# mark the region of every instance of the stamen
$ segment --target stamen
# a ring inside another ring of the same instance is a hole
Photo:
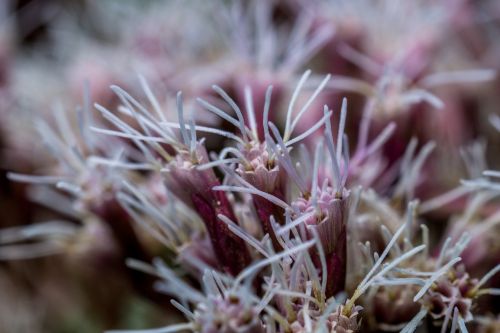
[[[94,107],[101,113],[103,117],[109,121],[114,125],[125,133],[128,133],[136,135],[141,135],[139,132],[132,128],[108,110],[102,106],[98,104],[94,104]],[[150,150],[143,144],[139,140],[133,139],[133,141],[145,156],[147,160],[152,161],[156,161],[152,154]]]
[[[324,26],[319,28],[311,38],[304,38],[305,43],[299,47],[295,47],[295,43],[289,43],[289,47],[294,47],[293,49],[288,52],[291,56],[287,57],[283,62],[282,66],[283,70],[291,72],[295,72],[296,68],[298,67],[312,57],[328,40],[334,33],[328,26]]]
[[[186,128],[184,120],[183,109],[183,102],[182,93],[180,90],[177,94],[177,99],[176,97],[177,104],[178,120],[181,134],[184,144],[189,146],[189,137]]]
[[[411,333],[415,332],[415,331],[422,320],[426,317],[428,310],[424,308],[425,309],[420,310],[406,326],[402,329],[400,333]]]
[[[499,264],[496,266],[483,276],[483,278],[477,283],[472,292],[473,293],[478,290],[489,280],[500,271],[500,264]]]
[[[489,118],[490,123],[494,126],[497,131],[500,131],[500,116],[496,115],[490,115]]]
[[[67,250],[63,244],[52,243],[47,241],[40,243],[28,244],[16,245],[12,245],[0,246],[0,260],[22,260],[40,258],[63,253]]]
[[[458,257],[453,259],[433,274],[426,282],[426,283],[415,296],[413,299],[414,302],[417,302],[420,298],[424,296],[424,295],[438,278],[445,273],[452,267],[462,259]]]
[[[347,108],[347,100],[344,96],[342,103],[341,110],[341,114],[338,131],[337,140],[337,151],[336,153],[337,161],[340,161],[342,157],[343,139],[345,127]]]
[[[286,203],[280,199],[272,195],[253,187],[252,188],[248,188],[237,186],[230,186],[222,185],[220,186],[216,186],[212,188],[212,190],[217,191],[225,191],[234,192],[247,193],[256,195],[260,196],[281,207],[286,210],[286,209],[290,209],[290,206]]]
[[[161,229],[161,233],[138,214],[136,212],[134,209],[141,211],[147,211],[144,206],[139,203],[135,201],[129,196],[121,192],[117,194],[117,199],[120,204],[127,213],[128,214],[155,239],[170,249],[176,251],[175,245],[178,241],[178,240],[174,233],[165,228]]]
[[[326,121],[325,135],[327,146],[330,156],[332,164],[333,177],[335,181],[335,186],[337,186],[337,192],[342,190],[340,187],[342,182],[340,174],[340,168],[338,160],[336,158],[335,151],[335,147],[333,141],[333,136],[330,123]],[[328,108],[325,104],[324,110],[325,115],[328,111]]]
[[[212,88],[228,103],[235,112],[237,116],[239,122],[239,126],[238,126],[246,142],[248,139],[247,134],[247,130],[244,122],[244,118],[242,113],[240,109],[231,97],[222,89],[216,85],[213,85]]]
[[[384,67],[366,55],[358,51],[347,44],[342,42],[338,49],[339,54],[345,59],[350,62],[353,63],[365,71],[377,77],[379,77]]]
[[[147,81],[144,76],[140,75],[139,74],[139,79],[141,86],[153,108],[155,111],[159,119],[163,122],[167,122],[167,120],[165,114],[162,110],[158,101],[151,90],[149,85]],[[169,133],[173,136],[173,132]]]
[[[195,289],[175,275],[175,273],[163,263],[160,259],[156,258],[153,262],[160,275],[164,278],[166,283],[171,284],[175,291],[178,296],[183,299],[187,299],[193,302],[203,302],[205,298],[199,291]]]
[[[485,295],[500,296],[500,288],[490,288],[486,289],[482,289],[478,291],[475,295],[478,296]]]
[[[426,102],[438,109],[444,108],[445,104],[440,98],[433,94],[425,90],[419,89],[411,89],[401,95],[401,100],[403,105],[408,105],[417,104],[422,102]]]
[[[135,259],[129,258],[127,259],[126,259],[125,263],[127,267],[141,272],[149,274],[153,276],[162,277],[155,268],[151,265],[141,261]]]
[[[487,170],[483,172],[483,175],[489,177],[491,177],[500,178],[500,171]]]
[[[316,209],[316,212],[318,209],[317,201],[318,187],[318,176],[320,160],[323,148],[323,143],[322,141],[318,143],[318,144],[315,151],[314,162],[311,191],[311,202],[312,206]]]
[[[192,118],[189,123],[190,141],[190,150],[191,154],[193,157],[193,159],[195,159],[196,151],[197,138],[196,133],[194,121]]]
[[[419,213],[424,214],[436,209],[440,208],[448,204],[473,191],[473,189],[471,188],[461,186],[454,189],[436,197],[428,200],[419,205]]]
[[[219,158],[223,159],[230,153],[232,153],[235,157],[239,159],[239,161],[247,165],[251,164],[250,163],[245,157],[242,152],[238,149],[234,147],[227,147],[225,148],[224,148],[220,151]]]
[[[439,267],[440,267],[442,262],[444,259],[446,255],[446,251],[447,251],[452,239],[450,238],[452,237],[448,237],[445,241],[442,247],[437,261],[436,262],[436,266]]]
[[[242,271],[238,276],[235,281],[235,285],[239,285],[245,278],[251,275],[255,274],[255,272],[268,265],[272,263],[280,260],[285,257],[291,256],[291,255],[299,252],[304,251],[314,245],[315,239],[310,241],[306,242],[276,254],[270,257],[257,262],[249,266]]]
[[[290,128],[288,133],[285,129],[285,132],[284,141],[288,141],[296,126],[303,115],[309,108],[316,98],[321,92],[324,88],[327,83],[330,79],[331,75],[329,73],[313,93],[299,112],[292,123],[291,127]]]
[[[156,170],[155,166],[148,163],[136,163],[113,160],[108,159],[97,156],[90,156],[88,159],[88,163],[92,166],[99,165],[103,165],[115,168],[120,168],[130,170]]]
[[[5,228],[0,230],[0,244],[8,244],[31,240],[38,238],[49,237],[54,238],[62,238],[74,236],[78,229],[78,226],[68,222],[55,220],[24,226],[13,227]]]
[[[237,158],[229,158],[227,159],[220,159],[210,162],[203,164],[198,165],[196,168],[196,169],[201,171],[209,169],[222,165],[224,165],[232,163],[239,163],[241,159]]]
[[[425,284],[425,280],[418,278],[384,278],[379,280],[375,280],[370,284],[373,286],[381,285],[382,286],[398,286],[415,285],[424,286]]]
[[[83,190],[79,185],[64,181],[60,181],[56,183],[56,186],[57,188],[67,192],[78,197],[82,196],[83,192]]]
[[[297,85],[292,95],[288,108],[285,126],[285,133],[284,137],[286,142],[288,137],[290,131],[291,121],[293,113],[293,109],[295,105],[295,103],[304,84],[307,80],[311,73],[311,70],[307,70],[302,76]],[[266,123],[267,125],[267,120]]]
[[[406,226],[402,225],[396,232],[393,237],[384,250],[369,272],[365,277],[360,284],[358,288],[365,286],[369,280],[387,256],[389,252],[397,241],[402,232],[405,230]]]
[[[274,143],[271,137],[266,138],[269,143],[270,148],[272,149],[280,161],[282,166],[285,168],[290,177],[297,185],[302,194],[307,193],[307,188],[305,184],[303,179],[299,176],[294,166],[290,156],[283,140],[280,135],[279,131],[273,123],[269,122],[269,126],[274,136],[278,142],[280,148],[280,152]]]
[[[332,113],[331,111],[326,114],[316,123],[307,130],[301,134],[290,140],[285,143],[286,146],[289,147],[302,140],[303,140],[309,136],[321,127],[322,125],[330,120]]]
[[[321,296],[325,295],[326,293],[327,281],[327,266],[325,254],[323,247],[323,245],[321,242],[320,236],[315,228],[310,228],[313,234],[316,241],[316,246],[319,256],[321,264],[322,271],[321,286]]]
[[[466,327],[464,319],[460,316],[459,316],[458,320],[459,328],[461,333],[468,333],[468,331]]]
[[[476,69],[478,70],[473,70],[453,71],[441,73],[434,73],[427,76],[423,78],[420,82],[420,84],[428,88],[450,84],[475,83],[488,81],[493,80],[496,76],[496,71],[488,69]]]
[[[254,108],[252,91],[250,87],[246,86],[244,90],[245,97],[246,111],[253,137],[254,140],[258,140],[258,134],[256,120],[255,112]]]
[[[91,125],[90,130],[94,132],[111,136],[126,138],[139,140],[146,141],[162,143],[172,144],[175,142],[165,140],[163,137],[159,137],[139,135],[132,134],[111,130],[92,126]]]
[[[396,124],[394,122],[390,122],[384,129],[367,148],[366,151],[365,156],[370,156],[382,147],[392,135],[394,132],[396,128]]]
[[[269,254],[267,252],[257,239],[254,238],[251,234],[244,230],[232,221],[227,217],[223,215],[219,214],[218,217],[220,220],[227,224],[229,229],[236,235],[246,242],[251,246],[254,248],[265,257],[269,257]]]
[[[54,108],[55,116],[55,120],[60,134],[64,140],[67,145],[72,147],[76,146],[77,141],[67,117],[62,105],[58,103]]]
[[[308,219],[312,217],[316,213],[315,211],[311,211],[302,215],[296,219],[291,222],[287,221],[287,223],[283,226],[278,229],[277,234],[278,235],[280,236],[285,234],[294,228],[305,222]]]
[[[196,98],[197,102],[207,109],[209,111],[217,115],[227,121],[240,130],[245,139],[245,134],[246,130],[245,127],[240,127],[242,126],[240,122],[232,117],[222,110],[211,104],[201,98]]]
[[[341,183],[341,187],[344,188],[346,184],[349,173],[350,161],[349,150],[349,146],[348,139],[347,135],[344,135],[342,140],[343,144],[344,147],[342,151],[343,153],[343,160],[344,164],[343,167],[343,171]]]
[[[183,331],[188,330],[195,332],[195,325],[192,323],[181,323],[183,324],[178,324],[170,325],[165,327],[153,329],[139,330],[113,330],[107,331],[104,333],[170,333],[179,332]]]
[[[65,180],[65,178],[64,177],[56,176],[42,176],[22,174],[12,172],[8,172],[7,177],[9,180],[23,183],[36,184],[55,184],[61,181]]]
[[[229,132],[214,128],[203,126],[196,125],[195,128],[197,131],[215,134],[234,140],[244,145],[245,143],[241,138]],[[182,125],[175,123],[168,122],[166,123],[162,123],[169,127],[180,129]]]
[[[170,302],[176,309],[183,313],[184,316],[190,320],[194,320],[194,313],[190,311],[184,306],[175,300],[171,298]]]
[[[367,144],[370,126],[373,112],[375,107],[376,101],[373,97],[366,102],[363,112],[359,132],[358,140],[358,144],[356,148],[356,153],[366,150],[366,146]]]
[[[263,122],[264,134],[266,138],[270,136],[269,131],[269,124],[268,126],[269,120],[269,114],[270,108],[271,98],[273,87],[271,84],[267,89],[266,91],[264,108],[263,117]]]
[[[83,87],[83,108],[79,107],[76,110],[79,129],[82,138],[86,146],[92,151],[93,145],[93,138],[89,135],[88,126],[93,123],[92,119],[91,106],[90,85],[88,80],[85,80]]]

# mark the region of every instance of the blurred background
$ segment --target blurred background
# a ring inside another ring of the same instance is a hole
[[[80,200],[45,185],[36,186],[9,180],[6,172],[49,176],[62,172],[58,157],[43,141],[50,135],[42,123],[55,128],[69,141],[74,140],[68,133],[79,131],[78,111],[96,102],[112,110],[119,102],[108,86],[114,84],[145,100],[138,74],[142,75],[163,105],[168,106],[177,91],[182,90],[188,103],[195,96],[210,96],[210,86],[217,83],[241,103],[244,86],[252,86],[257,110],[262,107],[267,84],[275,85],[272,119],[283,119],[291,91],[305,69],[312,69],[317,83],[327,72],[334,76],[320,101],[337,110],[342,97],[347,96],[349,101],[348,132],[354,148],[366,99],[374,98],[377,104],[373,118],[373,134],[393,120],[399,126],[385,153],[389,163],[400,158],[411,137],[418,137],[420,146],[431,139],[439,143],[426,177],[432,180],[419,190],[424,198],[453,188],[461,178],[471,177],[480,170],[500,168],[499,150],[500,136],[490,121],[492,114],[500,114],[500,81],[493,72],[500,68],[500,2],[493,0],[417,0],[394,6],[387,5],[388,1],[364,0],[342,1],[331,0],[247,1],[35,0],[2,0],[0,7],[0,228],[10,231],[0,234],[0,278],[0,332],[99,332],[112,328],[140,328],[161,326],[177,319],[166,297],[154,293],[152,277],[128,269],[123,262],[130,257],[146,260],[158,255],[168,258],[168,252],[116,213],[96,209],[106,198],[102,193]],[[42,222],[64,220],[66,231],[47,241],[44,229],[21,229]],[[193,107],[197,123],[220,127],[228,126],[199,112]],[[460,207],[449,207],[427,218],[442,221]],[[11,245],[21,230],[28,230],[38,237],[23,236],[27,241],[20,246]],[[320,106],[318,113],[305,118],[300,127],[307,128],[323,114]],[[471,157],[477,168],[471,171],[461,162],[464,154]],[[209,137],[209,147],[220,147],[218,139]],[[145,184],[153,180],[141,175]],[[436,228],[438,233],[446,228],[442,225]]]

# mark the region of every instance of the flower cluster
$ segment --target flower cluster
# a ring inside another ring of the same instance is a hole
[[[263,333],[448,332],[493,332],[498,327],[499,265],[498,231],[500,223],[498,171],[488,169],[485,143],[466,131],[468,121],[480,122],[482,116],[467,116],[468,104],[462,100],[496,77],[493,69],[475,69],[482,64],[466,55],[449,65],[450,53],[459,53],[460,31],[468,26],[474,7],[466,1],[417,0],[410,3],[383,1],[217,1],[193,5],[197,2],[156,4],[142,13],[145,18],[141,29],[107,33],[118,36],[114,52],[97,47],[92,59],[106,56],[110,65],[101,67],[77,58],[66,65],[71,80],[79,80],[83,71],[90,81],[69,100],[84,100],[74,113],[56,105],[53,116],[42,115],[33,122],[43,145],[43,159],[30,158],[22,148],[9,156],[13,171],[6,176],[14,184],[24,184],[22,195],[51,211],[56,217],[43,222],[0,229],[0,261],[10,261],[60,255],[77,266],[112,267],[139,293],[170,313],[175,308],[183,319],[167,314],[176,323],[139,332]],[[11,151],[24,144],[14,134],[6,144]],[[12,86],[1,90],[14,101],[22,95]],[[492,115],[487,126],[500,131],[500,117]],[[135,67],[141,75],[125,75],[121,68]],[[139,10],[124,5],[130,18]],[[123,50],[131,50],[131,60],[123,60]],[[108,3],[101,15],[113,11]],[[7,124],[16,122],[1,114]],[[459,154],[455,146],[464,145]]]

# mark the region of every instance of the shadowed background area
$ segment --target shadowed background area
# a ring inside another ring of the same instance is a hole
[[[380,195],[392,198],[391,207],[403,206],[403,199],[393,197],[402,176],[397,175],[408,147],[414,144],[414,152],[424,150],[429,140],[437,144],[428,161],[422,163],[422,174],[416,178],[411,195],[425,201],[456,187],[462,179],[476,179],[487,169],[500,169],[500,117],[500,80],[495,73],[500,67],[500,2],[493,0],[417,0],[398,5],[388,5],[389,0],[269,0],[233,1],[49,0],[5,0],[0,3],[0,231],[0,316],[0,332],[23,333],[101,332],[112,328],[141,329],[177,323],[183,316],[171,305],[169,296],[157,292],[156,277],[126,266],[127,258],[148,262],[160,256],[195,288],[200,285],[187,269],[183,271],[181,251],[209,260],[213,250],[200,217],[186,214],[177,218],[190,220],[187,244],[180,235],[170,248],[142,228],[117,197],[124,179],[138,185],[162,205],[169,199],[160,178],[149,170],[87,169],[87,157],[111,156],[117,160],[129,152],[126,139],[98,134],[96,130],[82,129],[82,124],[103,125],[105,116],[93,103],[114,111],[134,131],[142,128],[119,109],[125,103],[120,88],[143,101],[151,101],[149,93],[154,94],[169,120],[177,120],[176,93],[182,91],[190,122],[239,135],[231,123],[204,110],[194,98],[201,97],[229,112],[211,86],[217,84],[242,107],[248,107],[248,90],[251,88],[257,126],[255,136],[264,141],[264,110],[268,85],[274,85],[269,117],[283,131],[291,97],[306,105],[308,96],[293,96],[293,90],[306,70],[313,70],[303,90],[310,94],[328,73],[332,76],[296,126],[296,133],[306,132],[322,119],[324,103],[336,112],[330,122],[335,130],[341,122],[337,112],[346,96],[349,107],[345,130],[349,137],[347,151],[372,141],[393,122],[396,126],[369,168],[352,171],[356,182],[346,184],[371,187]],[[423,213],[435,244],[442,244],[444,237],[464,230],[453,230],[453,221],[464,209],[467,199],[459,198]],[[480,276],[500,262],[497,224],[483,244],[491,245],[490,251],[484,246],[469,254],[466,268]],[[270,232],[269,214],[283,215],[282,210],[269,204],[257,214],[264,226],[247,225],[249,231],[259,235]],[[221,150],[228,138],[208,132],[204,142],[208,152]],[[477,305],[493,316],[498,316],[498,302],[488,299]],[[312,153],[324,127],[303,140]],[[482,206],[478,215],[487,217],[497,210],[498,200]],[[366,332],[384,332],[369,317]],[[234,219],[243,220],[251,199],[235,214]],[[126,162],[140,163],[136,146]],[[369,239],[377,252],[384,248],[380,239]],[[368,108],[371,128],[362,131]],[[357,276],[347,280],[346,292],[355,284]],[[223,267],[237,274],[243,267]],[[172,153],[175,149],[165,144],[165,152]],[[191,242],[201,246],[191,250]],[[253,121],[245,114],[244,123]],[[13,170],[18,176],[6,177]],[[21,175],[38,175],[36,179]]]

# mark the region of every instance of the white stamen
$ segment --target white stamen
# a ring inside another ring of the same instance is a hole
[[[227,224],[229,229],[236,235],[246,242],[251,246],[254,248],[265,257],[269,257],[269,254],[267,252],[257,239],[256,239],[249,233],[236,224],[231,220],[227,217],[219,213],[218,217],[220,220]]]
[[[421,321],[426,317],[428,310],[426,309],[421,309],[412,319],[400,332],[401,333],[413,333],[417,328]]]
[[[183,323],[181,324],[176,324],[168,326],[161,328],[152,329],[140,330],[113,330],[107,331],[104,333],[171,333],[189,330],[194,332],[195,328],[194,324],[190,323]]]
[[[342,190],[340,187],[342,182],[340,174],[340,169],[339,162],[336,157],[335,152],[335,147],[333,141],[333,136],[330,122],[325,122],[325,135],[327,147],[330,155],[332,165],[333,177],[335,181],[335,185],[337,188],[337,192]],[[328,108],[325,104],[324,110],[325,115],[328,111]]]
[[[471,192],[474,189],[460,186],[454,189],[436,197],[428,200],[419,205],[419,213],[423,214],[442,207],[450,203]]]
[[[415,285],[424,286],[425,284],[425,280],[418,278],[384,278],[379,280],[373,280],[375,281],[370,284],[373,286],[381,285],[384,286],[398,286]]]
[[[201,171],[213,168],[218,166],[228,164],[241,162],[239,158],[229,158],[227,159],[221,159],[210,162],[203,164],[197,166],[196,169]]]
[[[148,136],[142,135],[136,135],[117,131],[101,128],[91,126],[90,129],[91,131],[102,134],[119,137],[126,138],[134,139],[138,140],[155,142],[164,143],[173,143],[170,141],[165,140],[165,138],[161,137]]]
[[[92,166],[99,165],[103,165],[115,168],[120,168],[130,170],[157,170],[154,166],[148,163],[136,163],[128,162],[113,160],[108,159],[97,156],[90,156],[88,159],[88,163]]]
[[[483,289],[479,290],[476,294],[476,296],[485,295],[500,296],[500,288],[490,288],[486,289]]]
[[[365,156],[369,156],[381,148],[393,134],[396,128],[396,124],[394,122],[390,122],[384,129],[367,148],[366,151]]]
[[[230,123],[234,126],[239,129],[243,136],[244,135],[245,135],[246,130],[239,121],[229,115],[225,112],[219,108],[202,99],[203,98],[196,98],[197,102],[207,109],[209,111],[217,115]]]
[[[253,103],[253,98],[252,91],[250,87],[246,86],[244,90],[245,97],[246,111],[250,126],[252,133],[254,137],[253,139],[256,140],[258,139],[258,134],[256,120],[255,111]]]
[[[170,302],[175,308],[184,314],[184,316],[190,320],[194,320],[194,313],[190,311],[184,306],[175,300],[171,298]]]
[[[323,143],[322,141],[318,143],[318,144],[315,151],[314,162],[311,191],[311,202],[312,206],[316,209],[318,209],[317,205],[318,185],[318,177],[320,160],[323,148]]]
[[[444,108],[445,104],[440,98],[433,94],[425,90],[419,89],[411,89],[401,95],[401,103],[404,105],[410,105],[417,104],[422,102],[426,102],[436,108],[440,109]]]
[[[316,213],[315,211],[311,211],[302,215],[296,219],[291,222],[286,221],[288,222],[285,225],[278,229],[277,234],[278,235],[283,235],[287,233],[287,232],[303,223],[308,219],[312,217]]]
[[[344,58],[350,62],[353,63],[365,71],[375,76],[379,76],[383,70],[383,66],[379,64],[375,61],[369,57],[353,48],[346,43],[342,43],[338,49],[339,54]]]
[[[290,140],[285,143],[287,147],[291,146],[296,143],[306,138],[316,131],[317,130],[325,123],[330,120],[332,113],[331,111],[326,114],[316,123],[307,130],[301,134]]]
[[[462,259],[458,257],[452,260],[445,265],[433,274],[426,282],[426,283],[421,289],[415,296],[413,299],[414,302],[417,302],[420,298],[424,296],[424,295],[432,285],[439,277],[445,273],[452,267]]]
[[[344,97],[342,101],[341,112],[337,138],[337,147],[336,156],[338,161],[340,161],[342,157],[343,139],[345,127],[347,108],[347,99]]]
[[[327,83],[330,79],[331,75],[329,73],[313,93],[301,109],[295,118],[288,132],[285,129],[285,132],[284,141],[288,141],[296,126],[303,115],[309,108],[316,98],[321,92],[324,88]]]
[[[61,253],[63,253],[67,250],[64,244],[52,243],[47,241],[40,243],[28,244],[16,245],[12,245],[0,246],[0,260],[22,260],[38,258],[54,255]]]
[[[101,113],[103,117],[109,121],[114,125],[125,133],[129,133],[137,135],[142,135],[138,131],[132,128],[127,124],[101,105],[97,104],[94,104],[94,107]],[[135,139],[132,139],[146,157],[146,159],[150,161],[154,161],[155,159],[149,149],[139,141]]]
[[[279,131],[273,123],[269,122],[269,126],[280,147],[280,152],[274,143],[271,137],[266,138],[270,145],[269,145],[276,155],[280,161],[282,166],[285,168],[290,177],[297,185],[302,193],[307,193],[307,188],[303,179],[299,175],[293,164],[287,148],[283,140],[280,135]]]
[[[489,116],[489,120],[492,125],[494,126],[497,131],[500,131],[500,116],[492,114],[492,115]]]
[[[431,74],[423,78],[420,82],[423,86],[428,87],[433,87],[450,84],[475,83],[488,81],[493,80],[496,76],[496,71],[488,69],[479,69],[475,70],[470,70],[454,71],[441,73],[437,73]]]
[[[402,225],[396,232],[389,243],[388,243],[386,247],[367,275],[365,277],[359,285],[361,287],[365,285],[369,280],[382,263],[389,253],[389,252],[397,241],[402,232],[405,230],[406,226]]]
[[[43,176],[29,175],[10,172],[7,173],[7,178],[12,181],[34,184],[55,184],[65,179],[65,178],[58,176]]]
[[[477,290],[482,286],[497,273],[500,272],[500,264],[499,264],[496,266],[483,276],[483,278],[478,282],[474,288],[475,289]]]
[[[268,124],[269,120],[269,114],[270,108],[271,98],[273,87],[272,85],[267,88],[265,98],[264,110],[263,115],[263,123],[264,133],[265,137],[270,136],[269,132],[269,128]]]
[[[204,298],[204,295],[194,288],[176,276],[174,272],[170,268],[166,267],[164,263],[159,259],[155,259],[153,262],[160,275],[164,278],[167,283],[173,287],[176,292],[177,296],[195,302],[203,302]]]
[[[189,136],[188,136],[184,120],[183,109],[183,104],[182,93],[180,90],[177,94],[177,99],[176,97],[177,104],[178,120],[180,128],[181,135],[184,143],[185,145],[189,145]]]
[[[197,131],[215,134],[234,140],[242,144],[245,144],[243,140],[239,137],[229,132],[214,128],[203,126],[196,125],[195,128]],[[180,129],[181,125],[176,123],[168,122],[167,123],[163,123],[167,126]]]
[[[70,193],[71,194],[76,196],[80,196],[83,194],[83,190],[79,185],[64,181],[60,181],[56,183],[56,186],[57,188]]]
[[[216,85],[213,85],[212,88],[228,103],[235,112],[237,116],[239,123],[239,127],[242,134],[245,139],[246,142],[247,139],[247,130],[244,122],[244,118],[242,113],[240,109],[231,97],[222,89]]]
[[[212,190],[217,191],[225,191],[234,192],[247,193],[256,195],[260,196],[281,207],[284,209],[290,209],[290,207],[287,203],[276,197],[263,191],[259,190],[255,188],[248,188],[237,186],[230,186],[223,185],[219,186],[216,186],[212,188]]]
[[[500,171],[487,170],[483,172],[483,175],[489,177],[491,177],[500,178]]]
[[[311,74],[311,70],[307,70],[302,76],[297,85],[292,95],[288,108],[286,121],[285,126],[285,141],[287,141],[286,138],[288,138],[287,134],[289,133],[293,112],[294,105],[305,82]]]
[[[468,333],[468,331],[466,327],[464,319],[460,316],[459,316],[458,320],[459,328],[461,333]]]
[[[270,257],[263,260],[257,262],[249,266],[242,271],[238,276],[235,281],[235,285],[237,285],[248,276],[255,274],[255,272],[268,265],[272,263],[280,260],[291,255],[299,252],[304,251],[314,245],[315,239],[310,241],[306,242],[289,249],[276,254]]]
[[[195,124],[193,119],[191,119],[189,123],[190,141],[190,151],[192,155],[195,155],[196,153],[197,136],[196,135]]]

